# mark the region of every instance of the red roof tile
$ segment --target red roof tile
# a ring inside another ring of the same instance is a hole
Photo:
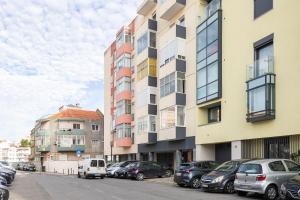
[[[80,119],[100,120],[104,118],[103,117],[102,113],[99,113],[95,111],[82,110],[78,109],[67,109],[51,116],[50,118],[55,119],[73,118]]]

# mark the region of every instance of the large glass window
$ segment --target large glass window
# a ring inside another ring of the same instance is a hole
[[[185,73],[181,72],[174,72],[161,79],[160,80],[160,97],[163,97],[175,92],[175,91],[179,93],[185,93]]]
[[[122,100],[118,102],[117,101],[116,108],[116,115],[117,117],[122,115],[125,114],[131,114],[131,104],[129,100]]]
[[[156,77],[156,59],[152,59],[150,58],[145,60],[137,66],[137,76],[138,80],[142,80],[144,78],[149,75],[150,76]]]
[[[124,67],[129,67],[130,69],[131,65],[131,58],[130,54],[124,54],[117,60],[116,65],[116,66],[118,70]]]
[[[148,47],[148,32],[144,33],[137,41],[137,50],[138,54],[142,52],[142,51]]]
[[[153,48],[156,48],[156,33],[151,31],[149,33],[150,40],[149,38],[149,46]]]
[[[131,128],[130,124],[120,124],[122,125],[117,125],[116,128],[116,134],[118,139],[129,137],[131,137]]]
[[[59,135],[58,137],[57,135],[58,146],[61,147],[72,147],[72,145],[85,145],[85,136],[81,135]]]
[[[116,85],[116,94],[118,94],[124,91],[130,91],[131,89],[131,81],[130,77],[122,77],[121,79],[117,80]]]
[[[210,17],[200,25],[197,29],[197,103],[201,103],[217,98],[221,97],[221,91],[220,84],[219,80],[221,75],[219,71],[221,67],[219,62],[220,56],[219,37],[220,37],[219,30],[219,12],[217,12],[212,16]]]
[[[184,126],[185,124],[185,107],[183,106],[171,106],[173,107],[169,107],[160,111],[161,121],[160,125],[162,129],[167,128],[169,128],[177,126]]]
[[[208,123],[218,122],[221,121],[221,106],[217,106],[215,107],[209,108],[208,111]]]
[[[156,116],[152,115],[150,115],[149,118],[149,131],[151,132],[155,132],[156,130]]]
[[[148,132],[148,116],[146,116],[138,118],[138,131],[137,131],[140,135],[140,133],[144,133]]]

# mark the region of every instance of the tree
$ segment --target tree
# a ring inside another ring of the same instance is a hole
[[[20,143],[20,146],[23,147],[30,147],[30,141],[27,139],[22,139]]]

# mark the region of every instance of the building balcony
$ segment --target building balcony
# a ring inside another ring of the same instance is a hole
[[[186,4],[186,0],[167,0],[161,5],[160,12],[160,17],[165,20],[171,20],[178,12],[184,8]]]
[[[75,151],[73,152],[80,150],[82,152],[86,151],[85,150],[85,145],[72,145],[69,147],[58,146],[60,145],[57,146],[57,151],[60,152],[66,152]]]
[[[204,16],[200,22],[201,23],[207,19],[208,18],[212,16],[220,9],[221,9],[221,4],[220,0],[211,0],[207,5],[205,9]]]
[[[116,120],[116,125],[123,124],[130,124],[132,120],[132,115],[130,114],[124,114],[122,115],[117,117]]]
[[[58,130],[56,131],[56,135],[85,135],[85,130],[83,129],[67,129],[65,130]]]
[[[118,71],[116,75],[116,80],[117,80],[123,77],[131,77],[132,72],[130,67],[123,67],[119,70]]]
[[[117,49],[116,53],[117,51],[116,55],[117,53],[117,58],[118,58],[122,55],[126,53],[128,54],[132,54],[131,53],[133,50],[133,48],[131,44],[129,43],[124,43]]]
[[[170,128],[160,129],[158,137],[159,142],[160,141],[169,140],[174,141],[178,140],[182,140],[186,138],[186,127],[181,127],[175,126]]]
[[[115,101],[117,102],[121,100],[131,100],[132,96],[132,95],[131,91],[122,91],[124,92],[120,92],[120,93],[116,95]]]
[[[47,130],[44,129],[40,130],[36,132],[36,136],[39,136],[50,135],[50,132]]]
[[[247,103],[248,111],[246,117],[247,122],[255,122],[275,119],[275,88],[276,76],[274,72],[274,65],[273,58],[267,57],[269,58],[258,60],[254,64],[247,67],[247,83],[246,81],[247,87]]]
[[[138,14],[146,16],[144,15],[146,15],[156,6],[157,2],[157,0],[144,0],[140,6],[138,7],[137,12]]]
[[[40,145],[42,146],[37,146],[36,149],[37,152],[49,152],[50,150],[50,145]]]
[[[115,143],[116,147],[131,147],[133,142],[132,143],[132,138],[130,137],[124,137],[126,138],[122,138],[116,139]]]

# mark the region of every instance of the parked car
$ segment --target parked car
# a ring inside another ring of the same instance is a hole
[[[0,185],[2,185],[7,186],[8,184],[5,178],[1,176],[0,177]]]
[[[201,186],[201,179],[203,175],[208,173],[214,169],[218,166],[218,163],[214,161],[202,161],[200,162],[182,163],[179,168],[179,169],[175,171],[174,178],[174,182],[178,185],[182,187],[184,186],[188,186],[194,188],[200,188]]]
[[[78,178],[84,177],[85,178],[94,177],[92,178],[99,177],[102,179],[103,179],[106,174],[106,163],[104,159],[88,159],[84,161],[83,162],[81,166],[79,166],[78,173]]]
[[[36,171],[36,167],[35,166],[33,163],[27,163],[29,164],[25,164],[23,167],[23,170],[26,171],[32,171],[32,172]]]
[[[280,190],[280,195],[281,199],[286,200],[296,200],[300,199],[300,175],[296,175],[283,184],[281,185]]]
[[[0,167],[2,167],[11,171],[15,173],[16,173],[16,170],[12,167],[5,161],[0,161]]]
[[[0,185],[0,200],[8,200],[9,198],[9,191],[7,187],[2,185]]]
[[[10,172],[2,168],[0,168],[0,176],[6,179],[7,184],[11,184],[13,182],[14,178],[13,174]]]
[[[290,160],[280,159],[265,159],[261,160],[257,160],[248,162],[241,165],[236,175],[235,184],[235,189],[240,196],[245,196],[249,192],[261,194],[264,194],[264,198],[267,200],[272,200],[277,199],[279,194],[279,190],[282,184],[299,173],[300,169],[300,165],[299,165],[294,162]]]
[[[127,173],[127,177],[130,178],[140,181],[144,180],[144,178],[149,178],[162,177],[167,175],[168,173],[166,169],[165,169],[159,164],[155,162],[149,161],[140,161],[142,162],[137,162],[128,169]]]
[[[120,169],[116,170],[115,175],[115,177],[122,178],[128,178],[128,171],[132,169],[131,168],[135,167],[138,163],[138,161],[134,162],[133,162],[122,168],[118,168]]]
[[[125,162],[116,163],[107,169],[107,175],[110,177],[120,177],[120,174],[117,172],[119,171],[127,166],[132,163],[136,162],[138,161],[123,161]]]
[[[204,191],[219,191],[229,193],[234,193],[234,185],[235,175],[238,170],[239,166],[243,163],[244,163],[250,160],[244,159],[240,159],[238,160],[234,160],[225,162],[209,173],[205,175],[202,176],[201,181],[201,187],[202,187]]]

